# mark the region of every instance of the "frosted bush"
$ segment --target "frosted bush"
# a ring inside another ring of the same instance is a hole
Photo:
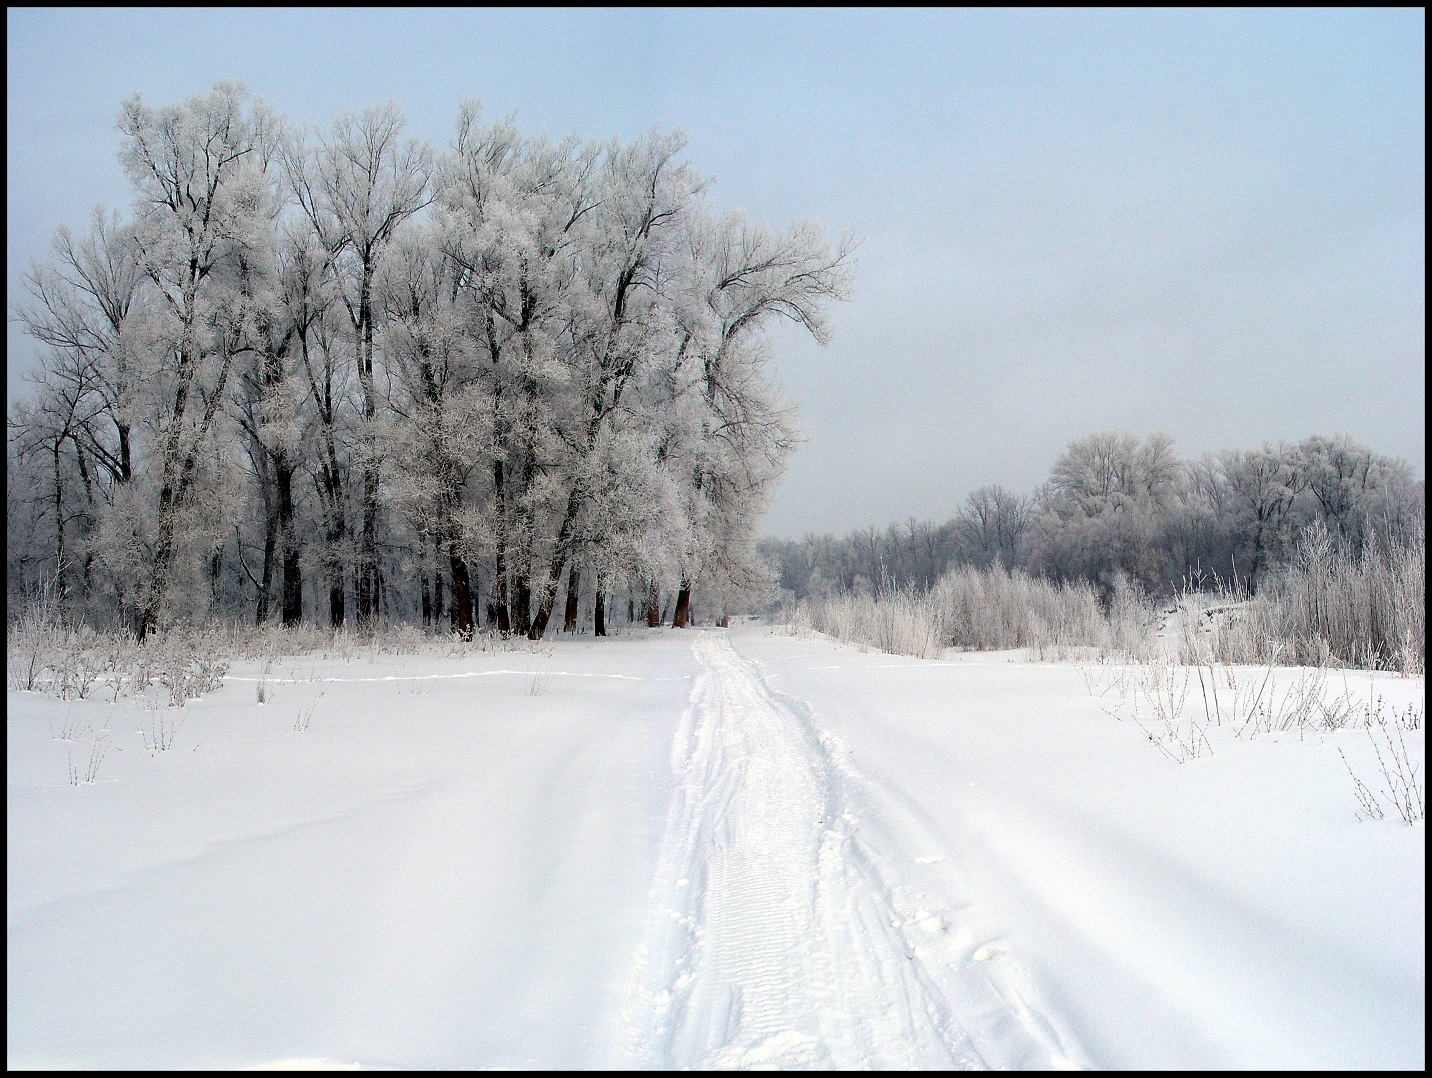
[[[1092,587],[1085,582],[1058,583],[1006,570],[998,564],[984,571],[965,566],[945,574],[932,593],[943,620],[946,639],[952,646],[980,650],[1031,648],[1106,647],[1113,641],[1108,622]]]
[[[1199,643],[1190,646],[1220,662],[1265,665],[1287,664],[1396,670],[1411,677],[1425,672],[1425,530],[1407,544],[1390,545],[1371,538],[1358,556],[1337,550],[1323,529],[1315,527],[1301,544],[1291,564],[1269,575],[1254,597],[1241,586],[1222,586],[1202,625],[1190,633]],[[1185,618],[1185,640],[1190,639],[1189,623],[1199,624],[1198,617]]]
[[[59,609],[59,598],[51,581],[42,581],[37,589],[30,594],[19,611],[7,621],[7,683],[9,688],[30,691],[43,687],[53,657],[61,642],[63,627]]]
[[[917,594],[912,589],[887,589],[878,596],[845,594],[813,600],[802,604],[796,615],[797,622],[827,634],[845,643],[863,644],[896,654],[903,654],[923,658],[937,657],[942,646],[942,630],[938,612],[930,597]]]
[[[1114,649],[1134,657],[1148,656],[1156,644],[1153,610],[1140,587],[1124,582],[1116,583],[1114,603],[1106,614],[1093,588],[1086,582],[1058,583],[1006,570],[999,564],[984,570],[965,565],[948,572],[930,592],[922,594],[911,588],[885,587],[876,595],[843,594],[803,600],[791,620],[799,631],[818,630],[839,640],[921,658],[937,657],[945,646],[977,650],[1030,648],[1040,656],[1062,657],[1078,649]]]

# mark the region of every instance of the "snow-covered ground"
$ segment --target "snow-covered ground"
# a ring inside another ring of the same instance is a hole
[[[439,656],[283,660],[270,670],[258,705],[259,663],[235,663],[222,687],[179,711],[155,711],[99,688],[83,702],[9,690],[7,701],[7,1061],[10,1066],[256,1066],[299,1062],[372,1067],[827,1066],[1424,1066],[1425,1056],[1425,829],[1397,819],[1359,820],[1347,763],[1373,788],[1381,778],[1366,730],[1236,735],[1228,722],[1181,765],[1113,697],[1114,672],[997,653],[914,661],[746,626]],[[1325,689],[1346,701],[1422,707],[1423,679],[1331,674]],[[182,720],[170,749],[149,752],[160,723]],[[1421,728],[1402,735],[1420,769],[1426,736]],[[91,785],[83,781],[98,744],[108,746]]]

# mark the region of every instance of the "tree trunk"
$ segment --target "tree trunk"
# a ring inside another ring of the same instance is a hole
[[[455,554],[450,553],[449,560],[453,584],[453,605],[455,628],[463,640],[471,640],[473,636],[472,607],[469,575],[466,563]]]
[[[210,581],[210,596],[208,613],[211,618],[217,613],[220,601],[223,544],[215,548],[211,556],[209,569]],[[268,593],[268,581],[266,581],[265,597]]]
[[[299,333],[302,359],[314,397],[319,403],[319,415],[322,422],[324,456],[320,459],[315,481],[325,518],[325,539],[324,564],[329,597],[331,627],[335,629],[344,624],[345,614],[343,596],[343,568],[339,546],[346,531],[342,491],[343,479],[336,448],[331,359],[327,362],[322,390],[312,372],[306,330]]]
[[[511,632],[510,613],[508,606],[508,587],[504,477],[504,466],[501,459],[494,461],[494,495],[495,551],[496,562],[491,601],[498,631],[505,636]]]
[[[560,573],[546,580],[539,590],[532,593],[533,609],[528,635],[529,639],[535,641],[541,639],[549,622],[554,606]]]
[[[302,619],[302,580],[298,539],[295,528],[292,490],[293,468],[286,455],[280,455],[275,463],[279,499],[279,527],[282,558],[282,623],[286,628],[299,624]]]
[[[429,575],[424,571],[420,578],[421,609],[424,628],[430,628],[432,624],[432,605]]]
[[[345,620],[344,589],[340,576],[336,581],[330,576],[329,589],[330,623],[332,628],[336,629],[341,627]]]
[[[346,617],[344,598],[344,572],[342,546],[346,530],[340,491],[337,487],[338,480],[334,477],[328,482],[330,503],[328,507],[327,548],[325,555],[329,589],[331,626],[336,629],[344,625]]]
[[[273,569],[278,527],[278,523],[275,517],[271,516],[265,521],[265,534],[262,576],[256,608],[256,625],[262,625],[268,620],[272,590]]]
[[[536,607],[528,634],[530,640],[540,640],[544,634],[555,602],[556,583],[557,577],[550,577],[544,584],[541,592],[536,595]]]
[[[130,428],[128,424],[116,423],[118,433],[120,473],[118,479],[119,484],[127,482],[132,478],[130,439]]]
[[[344,587],[340,568],[330,573],[329,590],[330,620],[332,628],[336,629],[342,627],[345,621]]]
[[[529,576],[519,566],[517,578],[514,582],[514,590],[511,613],[513,633],[520,635],[529,635],[531,628],[531,594]]]
[[[648,627],[659,627],[664,619],[660,613],[658,584],[651,582],[646,606]]]
[[[541,638],[549,621],[555,602],[558,583],[565,556],[564,552],[567,546],[568,528],[564,525],[555,544],[555,552],[550,566],[545,566],[539,589],[532,595],[536,599],[529,639],[536,640]],[[568,601],[572,605],[571,622],[575,625],[575,596],[577,592],[576,582],[580,579],[575,561],[572,566],[572,583]]]
[[[61,439],[56,439],[53,446],[54,499],[56,530],[56,560],[55,591],[57,596],[64,596],[64,533],[62,473],[60,463],[60,455]]]
[[[580,575],[578,564],[574,561],[570,570],[564,616],[564,632],[575,632],[577,628]]]
[[[329,593],[330,617],[331,628],[338,629],[345,622],[344,590],[344,567],[341,547],[346,531],[342,499],[341,481],[331,429],[328,433],[328,458],[321,466],[321,478],[317,483],[325,513],[325,539],[324,564]]]
[[[434,625],[440,625],[444,615],[444,583],[439,561],[434,573]]]
[[[87,523],[87,531],[92,531],[96,520],[93,487],[83,453],[77,440],[73,442],[78,466],[84,485],[88,508]],[[87,598],[90,594],[90,583],[93,554],[92,544],[86,544],[82,569],[82,594]]]
[[[140,621],[140,641],[144,640],[157,629],[159,612],[168,585],[169,565],[173,547],[176,509],[175,470],[178,460],[183,417],[186,407],[193,362],[189,357],[193,354],[192,314],[188,316],[184,333],[185,347],[181,353],[179,367],[179,383],[175,390],[175,405],[173,414],[168,419],[170,429],[165,440],[160,472],[162,477],[152,574],[148,600]],[[192,302],[186,288],[185,307],[192,307]]]
[[[360,623],[366,624],[377,620],[379,602],[376,539],[378,504],[378,465],[372,442],[376,415],[376,388],[374,382],[373,351],[374,346],[371,280],[374,267],[370,250],[364,250],[355,333],[357,340],[358,375],[363,398],[364,442],[362,522],[357,563],[357,604]]]
[[[282,576],[282,624],[287,627],[298,625],[302,620],[302,578],[298,551],[291,545],[284,554]]]
[[[361,539],[361,554],[360,561],[367,574],[365,587],[368,601],[367,618],[374,622],[378,621],[381,583],[377,556],[376,540],[378,505],[378,479],[376,467],[365,467],[364,486],[363,528]]]
[[[603,637],[607,635],[605,623],[605,606],[603,590],[604,584],[599,575],[597,582],[594,611],[594,636]]]
[[[161,489],[159,522],[157,531],[153,570],[150,589],[145,608],[139,620],[139,638],[141,642],[157,630],[159,613],[162,597],[167,590],[169,561],[173,538],[174,522],[166,504],[172,500],[172,492],[167,488]]]
[[[683,576],[677,598],[673,619],[673,628],[684,628],[688,625],[691,590],[691,583],[689,579]]]

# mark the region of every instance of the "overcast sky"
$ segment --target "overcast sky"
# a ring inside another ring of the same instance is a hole
[[[808,437],[778,491],[765,530],[783,536],[953,515],[969,490],[991,481],[1027,493],[1071,439],[1104,428],[1170,432],[1181,455],[1344,432],[1425,472],[1425,12],[1381,12],[550,12],[125,12],[8,10],[7,293],[13,304],[20,272],[62,221],[81,231],[95,202],[128,207],[114,120],[132,92],[159,106],[237,78],[289,118],[328,124],[340,113],[394,98],[406,109],[412,133],[446,149],[461,99],[480,98],[489,120],[514,112],[523,131],[630,139],[654,127],[684,129],[692,166],[715,179],[714,202],[781,226],[807,216],[861,236],[853,299],[835,310],[829,348],[779,331],[775,363]],[[8,332],[9,399],[35,347],[11,322]]]

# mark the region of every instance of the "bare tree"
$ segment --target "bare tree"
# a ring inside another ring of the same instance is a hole
[[[1027,501],[1014,495],[999,484],[983,486],[970,493],[957,519],[958,534],[969,560],[982,567],[987,567],[997,559],[1007,568],[1017,565],[1019,544],[1030,522],[1030,507]]]
[[[84,432],[104,406],[96,388],[97,377],[94,366],[77,350],[53,349],[46,353],[30,379],[35,388],[35,404],[19,403],[7,422],[12,452],[23,462],[28,457],[41,454],[47,461],[51,478],[50,501],[54,534],[53,568],[51,576],[57,594],[63,597],[68,591],[67,573],[73,559],[66,547],[67,523],[75,514],[74,497],[66,495],[66,483],[71,473],[64,452],[67,442],[72,449],[74,464],[87,492],[79,512],[87,516],[87,524],[93,521],[94,501],[91,478],[86,465]]]
[[[95,207],[89,235],[79,240],[63,224],[54,235],[50,259],[32,266],[22,279],[29,300],[16,305],[16,315],[34,339],[72,358],[68,365],[77,372],[82,367],[93,391],[99,395],[106,429],[92,423],[82,432],[90,456],[116,483],[128,482],[133,474],[133,431],[146,351],[142,288],[145,277],[132,231],[117,214],[107,215],[102,207]]]

